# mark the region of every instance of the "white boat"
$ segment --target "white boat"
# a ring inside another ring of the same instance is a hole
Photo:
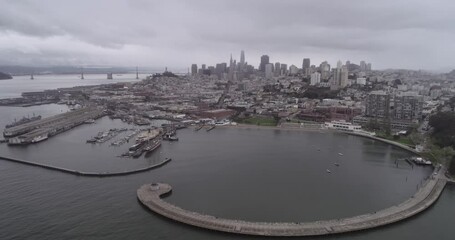
[[[40,135],[33,138],[31,142],[34,143],[40,142],[45,140],[48,139],[48,135],[46,134],[42,134],[44,135]]]
[[[343,154],[342,153],[338,153],[339,156],[343,156]]]
[[[331,173],[331,172],[328,168],[326,171],[327,173]]]

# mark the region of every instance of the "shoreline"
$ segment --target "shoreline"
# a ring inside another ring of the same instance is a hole
[[[228,125],[216,126],[216,128],[220,128],[243,129],[250,129],[271,130],[282,130],[301,131],[322,132],[339,132],[339,131],[323,128],[313,128],[307,127],[309,128],[301,127],[292,127],[272,126],[257,125],[249,124],[239,124],[235,125]]]

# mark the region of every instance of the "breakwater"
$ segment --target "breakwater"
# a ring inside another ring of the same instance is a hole
[[[5,157],[0,156],[0,159],[12,162],[33,166],[61,172],[79,176],[92,177],[106,177],[125,176],[148,171],[162,166],[166,164],[171,161],[171,158],[167,158],[161,162],[157,164],[142,168],[128,171],[116,172],[88,172],[78,171],[70,169],[52,166],[50,165],[33,162],[17,159]]]
[[[225,219],[186,210],[161,200],[161,196],[165,195],[171,192],[172,188],[169,184],[161,183],[147,184],[140,187],[137,191],[137,197],[142,204],[154,212],[170,219],[197,227],[224,232],[248,235],[271,236],[311,236],[326,235],[364,230],[382,226],[406,219],[419,213],[431,206],[438,199],[444,188],[447,182],[443,175],[442,170],[438,170],[411,198],[400,204],[372,213],[341,219],[316,221],[312,222],[254,222],[231,219]]]

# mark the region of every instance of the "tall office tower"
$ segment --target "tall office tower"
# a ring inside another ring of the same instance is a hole
[[[206,70],[206,64],[202,64],[202,69],[203,71]]]
[[[329,79],[330,75],[330,66],[327,61],[325,61],[320,64],[319,68],[321,72],[321,79],[325,80]]]
[[[342,69],[338,68],[333,68],[332,71],[332,77],[330,81],[330,89],[333,90],[338,90],[340,87],[340,70]]]
[[[343,65],[341,68],[340,73],[339,71],[340,77],[339,75],[340,87],[343,88],[344,88],[349,85],[348,80],[348,69],[346,65]]]
[[[236,64],[234,60],[233,62],[232,55],[231,53],[230,62],[229,68],[228,79],[230,81],[234,81],[234,76],[236,69],[235,70],[236,66]]]
[[[280,76],[281,75],[287,75],[287,64],[281,64]]]
[[[265,66],[265,78],[268,79],[272,79],[273,75],[273,64],[269,63],[268,62]]]
[[[367,71],[371,71],[372,69],[371,63],[368,63],[366,69]]]
[[[226,73],[227,65],[226,63],[218,63],[220,64],[216,64],[215,72],[218,78],[218,79],[222,79],[225,73]]]
[[[240,62],[241,66],[244,66],[245,64],[245,55],[244,50],[241,50]]]
[[[192,76],[193,76],[197,75],[198,69],[197,64],[192,64],[191,69]]]
[[[267,55],[263,55],[262,57],[261,55],[261,60],[259,68],[259,71],[264,72],[265,72],[265,65],[269,63],[269,56]]]
[[[281,69],[281,64],[278,62],[275,63],[274,72],[274,76],[276,76],[276,77],[280,75]]]
[[[351,61],[347,60],[345,65],[349,68],[350,62]]]
[[[337,68],[341,69],[342,65],[342,63],[340,59],[337,63]]]
[[[240,58],[240,62],[237,65],[237,77],[239,81],[243,80],[243,79],[246,74],[246,65],[247,65],[245,61],[245,55],[244,50],[241,50]]]
[[[304,58],[303,60],[302,67],[303,73],[305,76],[309,76],[310,74],[310,59],[308,58]]]
[[[364,71],[363,72],[367,70],[367,66],[365,61],[360,61],[360,71]]]
[[[321,74],[319,72],[315,72],[311,74],[311,76],[310,85],[314,85],[313,86],[318,84],[319,83],[320,83],[321,78]]]

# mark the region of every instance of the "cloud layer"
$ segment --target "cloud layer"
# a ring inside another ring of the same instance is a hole
[[[336,1],[322,0],[228,0],[175,0],[157,1],[135,0],[99,0],[95,1],[83,0],[74,1],[58,0],[0,0],[0,64],[49,65],[104,65],[143,66],[161,68],[166,66],[180,70],[185,69],[192,63],[213,65],[217,62],[227,62],[231,52],[238,59],[239,51],[245,49],[247,61],[257,67],[261,54],[268,54],[272,62],[282,62],[300,66],[304,57],[310,57],[314,65],[326,60],[333,64],[339,59],[354,62],[365,60],[373,63],[373,68],[399,68],[430,69],[455,68],[455,5],[454,1],[392,0],[375,1],[355,0]]]

